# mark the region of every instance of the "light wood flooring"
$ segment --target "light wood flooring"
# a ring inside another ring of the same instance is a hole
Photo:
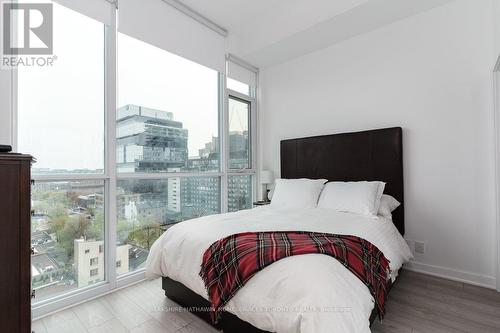
[[[495,291],[407,271],[403,271],[389,297],[386,316],[382,323],[375,322],[372,327],[373,333],[410,332],[500,332],[500,294]],[[185,333],[218,332],[190,313],[161,311],[167,306],[176,306],[176,304],[166,298],[161,287],[161,279],[141,283],[38,320],[33,323],[33,330],[37,333],[119,333],[123,332],[166,333]]]

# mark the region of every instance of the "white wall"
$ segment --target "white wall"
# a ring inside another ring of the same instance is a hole
[[[12,123],[11,118],[11,70],[4,69],[0,69],[0,144],[11,144],[11,127]]]
[[[458,0],[448,4],[286,63],[262,70],[261,149],[262,168],[269,168],[279,174],[279,143],[281,139],[394,126],[402,126],[404,131],[405,202],[406,208],[406,238],[426,242],[426,254],[416,256],[412,268],[493,287],[495,283],[495,270],[494,148],[491,73],[495,61],[494,46],[493,0]]]

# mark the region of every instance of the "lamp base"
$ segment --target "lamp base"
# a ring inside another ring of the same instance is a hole
[[[267,188],[267,184],[264,184],[264,187],[262,199],[263,202],[269,202],[269,196],[268,198],[269,193],[269,189]]]
[[[264,200],[266,202],[270,202],[269,195],[270,191],[271,190],[267,189],[267,185],[266,188]]]

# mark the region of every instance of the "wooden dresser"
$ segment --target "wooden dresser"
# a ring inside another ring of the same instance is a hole
[[[30,231],[31,223],[31,170],[32,157],[27,155],[0,153],[0,222],[1,226],[0,237],[0,260],[2,271],[0,275],[0,331],[26,333],[31,332],[31,239]]]

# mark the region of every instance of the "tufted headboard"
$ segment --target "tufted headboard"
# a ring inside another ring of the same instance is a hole
[[[358,132],[327,135],[284,140],[281,141],[281,178],[307,178],[316,179],[323,178],[333,181],[386,181],[385,193],[390,195],[397,199],[401,204],[393,213],[393,222],[401,234],[404,235],[404,197],[402,127],[395,127]]]

